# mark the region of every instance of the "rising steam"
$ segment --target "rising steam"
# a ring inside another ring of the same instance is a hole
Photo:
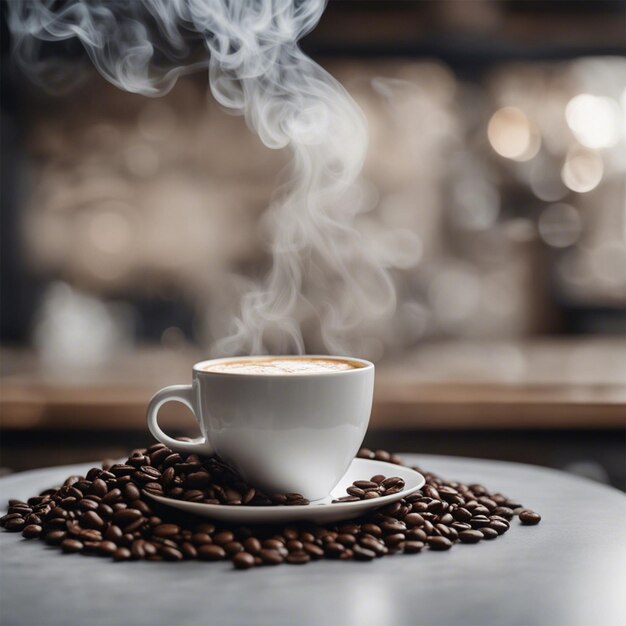
[[[78,39],[101,74],[119,88],[149,96],[161,95],[171,89],[180,75],[207,67],[212,94],[224,107],[244,115],[248,125],[269,148],[289,148],[292,156],[286,178],[266,216],[273,264],[267,275],[244,291],[230,334],[216,343],[215,354],[247,354],[305,352],[302,324],[317,327],[319,339],[327,350],[342,354],[354,349],[353,340],[367,323],[395,310],[395,290],[385,267],[365,244],[354,227],[355,216],[366,208],[367,198],[358,180],[367,148],[367,132],[364,117],[358,106],[338,82],[300,50],[297,41],[315,27],[324,10],[325,0],[185,0],[85,1],[28,0],[10,3],[9,26],[13,36],[15,56],[24,69],[44,80],[56,77],[59,66],[46,61],[41,49],[44,42]]]

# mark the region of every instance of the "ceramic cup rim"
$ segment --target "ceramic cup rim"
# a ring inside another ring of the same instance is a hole
[[[202,376],[209,376],[244,379],[269,379],[273,380],[288,379],[308,379],[337,376],[351,376],[375,369],[373,362],[358,357],[317,354],[304,354],[302,355],[259,355],[235,357],[226,357],[203,360],[193,365],[193,373]],[[247,361],[251,362],[269,359],[294,360],[309,358],[342,361],[350,361],[360,364],[360,367],[344,370],[337,370],[325,372],[308,373],[272,374],[256,374],[206,371],[206,366],[223,363]]]

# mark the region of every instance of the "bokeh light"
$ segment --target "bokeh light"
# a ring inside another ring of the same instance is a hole
[[[597,149],[611,147],[617,144],[620,138],[621,130],[621,115],[620,108],[617,102],[611,98],[584,94],[579,94],[570,100],[566,106],[565,113],[567,123],[579,142],[588,148]]]
[[[494,150],[500,155],[506,158],[518,161],[527,161],[536,155],[541,145],[541,138],[535,125],[531,122],[523,111],[515,107],[503,107],[494,113],[489,122],[487,132],[489,141]]]
[[[600,183],[602,179],[604,171],[604,165],[601,157],[596,151],[575,147],[568,152],[561,173],[562,182],[571,190],[580,193],[588,192],[596,188]]]

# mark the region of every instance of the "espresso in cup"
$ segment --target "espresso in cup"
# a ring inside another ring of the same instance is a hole
[[[253,375],[296,375],[319,374],[351,370],[363,367],[361,363],[345,359],[303,358],[266,358],[222,361],[211,364],[205,367],[203,371],[228,374]]]
[[[210,456],[216,453],[247,481],[269,493],[298,492],[311,501],[326,497],[347,470],[362,442],[368,425],[372,403],[374,380],[374,364],[360,359],[328,356],[273,356],[217,359],[196,364],[193,368],[191,385],[177,385],[162,389],[151,400],[148,409],[148,425],[154,437],[173,450]],[[197,420],[201,436],[196,441],[179,441],[167,435],[157,423],[160,406],[169,401],[182,402],[193,412]]]

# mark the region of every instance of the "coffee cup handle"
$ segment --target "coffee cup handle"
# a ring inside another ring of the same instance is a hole
[[[151,399],[148,406],[147,415],[148,427],[151,433],[157,440],[176,452],[193,453],[205,456],[212,456],[214,452],[207,439],[203,437],[190,441],[183,441],[177,440],[167,435],[160,427],[157,419],[159,411],[162,405],[170,401],[179,402],[187,406],[198,420],[198,416],[194,407],[193,390],[192,385],[174,385],[159,390]]]

